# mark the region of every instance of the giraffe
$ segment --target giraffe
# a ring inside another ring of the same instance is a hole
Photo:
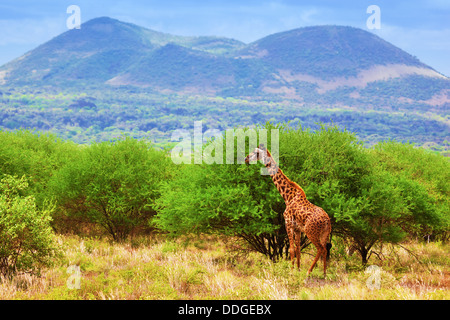
[[[295,256],[297,259],[297,268],[300,268],[300,238],[301,232],[304,232],[310,241],[314,244],[317,249],[317,254],[307,273],[308,277],[320,257],[322,258],[324,266],[324,278],[326,275],[326,265],[331,243],[327,243],[331,232],[331,222],[327,213],[321,208],[308,201],[302,188],[296,183],[290,180],[282,171],[276,163],[268,150],[262,144],[245,158],[246,164],[260,160],[266,167],[278,191],[285,201],[286,207],[284,214],[283,213],[290,246],[289,251],[293,269],[295,264]]]

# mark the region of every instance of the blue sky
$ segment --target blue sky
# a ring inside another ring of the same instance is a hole
[[[107,16],[159,31],[181,35],[213,35],[230,37],[248,43],[270,34],[300,27],[316,25],[345,25],[357,27],[374,33],[411,54],[445,75],[450,76],[450,0],[429,0],[425,1],[391,0],[325,0],[305,1],[295,0],[210,0],[206,1],[178,0],[123,0],[119,1],[91,0],[0,0],[0,65],[5,63],[21,55],[67,30],[66,21],[69,16],[66,12],[68,6],[74,4],[80,6],[82,23],[99,16]],[[377,30],[368,30],[366,22],[370,15],[366,12],[368,5],[378,5],[381,13],[381,28]]]

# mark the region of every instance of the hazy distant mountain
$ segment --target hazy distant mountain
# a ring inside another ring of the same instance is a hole
[[[53,131],[64,137],[85,142],[91,139],[108,139],[122,132],[132,132],[136,136],[148,136],[166,139],[171,130],[191,127],[194,120],[206,119],[205,126],[223,129],[239,125],[296,120],[307,126],[313,126],[318,122],[332,122],[355,132],[372,142],[388,138],[415,141],[424,145],[435,146],[436,150],[447,150],[449,137],[450,80],[409,54],[369,32],[356,28],[340,26],[313,26],[273,34],[249,44],[222,37],[188,37],[166,34],[109,18],[95,18],[81,25],[81,29],[69,30],[20,57],[0,67],[0,129],[30,128]]]
[[[450,89],[449,80],[414,57],[373,34],[357,28],[336,26],[322,26],[301,28],[268,36],[247,45],[236,40],[217,37],[190,37],[176,36],[155,31],[102,16],[84,23],[80,29],[69,30],[0,68],[0,81],[7,85],[36,84],[48,84],[76,88],[85,84],[132,85],[151,88],[158,91],[191,92],[225,95],[249,96],[275,94],[303,101],[323,99],[326,104],[336,102],[336,93],[331,98],[329,93],[346,87],[346,93],[337,92],[344,104],[362,98],[374,83],[382,87],[394,80],[405,80],[404,84],[394,83],[395,87],[404,87],[399,96],[417,101],[422,95],[411,88],[412,82],[418,87],[433,85],[433,90],[427,89],[426,100],[444,94],[440,88]],[[384,88],[381,95],[391,95],[385,92]]]
[[[268,36],[253,43],[241,50],[241,55],[245,57],[257,57],[277,70],[285,70],[295,73],[310,75],[324,79],[346,76],[357,76],[359,71],[368,69],[376,65],[399,64],[430,69],[417,59],[375,35],[357,28],[338,26],[321,26],[319,27],[307,27],[279,33]]]
[[[103,83],[145,61],[149,54],[170,43],[188,48],[197,49],[207,52],[225,53],[230,50],[242,47],[243,44],[235,40],[211,37],[179,37],[154,31],[106,17],[91,20],[83,24],[81,29],[72,29],[60,35],[2,67],[4,84],[24,84],[41,82],[74,85],[74,81],[83,83],[88,82]]]

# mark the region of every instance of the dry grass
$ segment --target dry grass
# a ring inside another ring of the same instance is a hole
[[[231,254],[224,239],[204,236],[199,238],[171,240],[160,238],[138,238],[125,244],[112,243],[104,239],[82,238],[75,236],[59,236],[59,240],[65,251],[65,257],[53,267],[42,271],[42,276],[18,275],[11,279],[0,278],[0,299],[272,299],[450,299],[450,250],[448,245],[433,243],[428,244],[414,243],[404,244],[405,248],[386,246],[383,250],[383,261],[373,258],[368,262],[379,265],[379,287],[372,286],[374,274],[366,271],[356,256],[349,257],[342,253],[343,249],[336,245],[330,263],[327,278],[323,278],[320,267],[315,269],[310,277],[306,277],[306,270],[313,257],[303,253],[301,270],[292,270],[288,261],[273,262],[256,253],[241,255]],[[70,289],[68,283],[74,277],[66,271],[70,265],[80,266],[80,289]]]

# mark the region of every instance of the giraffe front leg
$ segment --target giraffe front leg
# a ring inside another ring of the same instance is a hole
[[[295,265],[296,250],[297,252],[295,244],[293,232],[289,237],[289,242],[290,247],[289,249],[291,261],[292,267],[293,269]]]
[[[301,232],[297,231],[295,233],[295,251],[297,259],[297,268],[300,269],[301,247]]]
[[[294,231],[290,224],[289,225],[286,221],[286,229],[289,241],[289,250],[291,262],[292,264],[292,268],[294,268],[296,252],[294,235]]]

